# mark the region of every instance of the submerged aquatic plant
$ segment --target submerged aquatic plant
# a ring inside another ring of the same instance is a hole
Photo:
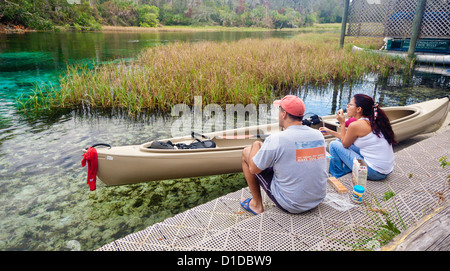
[[[30,98],[31,102],[22,103],[23,108],[32,107],[72,108],[85,106],[100,108],[108,108],[115,107],[128,109],[130,113],[135,114],[145,110],[169,110],[173,105],[181,103],[192,105],[194,96],[203,96],[206,103],[227,104],[255,104],[267,102],[284,92],[305,84],[326,84],[332,81],[351,81],[359,78],[369,72],[380,72],[385,75],[389,70],[402,68],[403,62],[372,54],[338,49],[338,34],[301,34],[291,39],[273,39],[258,40],[248,39],[230,42],[173,43],[150,48],[141,53],[134,62],[126,63],[111,63],[91,69],[85,66],[73,66],[68,68],[66,76],[61,77],[59,89],[52,87],[44,91],[38,91]]]

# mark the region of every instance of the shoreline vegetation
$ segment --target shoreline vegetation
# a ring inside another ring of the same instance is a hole
[[[288,1],[274,0],[270,1],[236,0],[201,0],[191,1],[179,0],[163,1],[147,0],[143,1],[131,0],[1,0],[0,5],[0,29],[13,29],[18,28],[40,30],[63,30],[90,31],[101,30],[102,25],[117,26],[130,26],[148,28],[156,28],[162,26],[212,26],[235,27],[258,27],[276,29],[310,26],[316,23],[338,23],[342,22],[343,4],[342,0],[310,0]]]
[[[301,32],[327,30],[333,30],[340,31],[341,23],[325,23],[323,24],[316,24],[299,28],[288,28],[276,29],[260,27],[238,27],[216,26],[173,26],[149,27],[121,26],[117,26],[103,25],[100,32],[203,32],[226,31],[282,31]]]
[[[290,39],[275,38],[260,40],[250,39],[228,42],[171,43],[146,49],[133,61],[92,66],[68,66],[65,76],[61,76],[59,85],[46,88],[37,87],[32,95],[19,98],[18,103],[19,110],[26,114],[37,114],[61,109],[92,108],[110,109],[114,108],[127,110],[130,115],[137,115],[144,111],[168,111],[176,104],[193,105],[195,96],[203,96],[203,104],[253,104],[266,103],[291,90],[312,84],[326,84],[334,82],[355,81],[371,71],[385,75],[405,68],[405,61],[363,52],[351,53],[351,43],[368,48],[381,48],[382,40],[378,38],[348,38],[344,49],[338,49],[339,33],[326,33],[301,33]]]
[[[83,32],[158,32],[203,32],[226,31],[286,31],[295,32],[322,31],[340,31],[341,23],[324,23],[322,24],[316,24],[299,28],[288,28],[276,29],[260,27],[233,27],[205,25],[174,26],[147,27],[129,26],[121,26],[103,25],[97,30],[86,30]],[[73,27],[56,26],[53,30],[37,30],[25,28],[21,25],[4,25],[0,24],[0,33],[14,33],[37,32],[51,32],[78,31]]]

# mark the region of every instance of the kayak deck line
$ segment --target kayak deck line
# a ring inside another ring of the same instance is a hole
[[[184,250],[193,251],[256,251],[306,251],[355,250],[364,228],[372,223],[364,204],[350,206],[346,205],[334,205],[329,201],[320,203],[316,208],[301,214],[289,214],[282,211],[263,193],[265,212],[256,216],[244,210],[240,205],[240,198],[252,197],[247,186],[246,187],[166,219],[147,228],[119,239],[100,247],[98,251],[180,251]],[[444,156],[450,157],[450,127],[429,137],[395,152],[395,170],[383,181],[367,181],[366,204],[377,200],[380,204],[379,208],[388,211],[392,217],[397,218],[397,211],[408,229],[421,219],[443,204],[438,194],[446,184],[446,178],[450,173],[450,165],[444,168],[440,166],[439,159]],[[351,203],[352,182],[350,173],[338,179],[349,190],[343,197]],[[391,189],[396,195],[384,202],[383,195]],[[338,194],[328,182],[327,187],[328,195]],[[449,201],[450,192],[448,188],[444,193],[444,204]],[[402,222],[398,219],[394,219],[397,228],[403,231]],[[370,242],[376,249],[377,241]]]

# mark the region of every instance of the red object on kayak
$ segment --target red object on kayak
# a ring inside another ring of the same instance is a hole
[[[82,167],[85,167],[87,162],[88,168],[87,183],[89,186],[91,191],[94,191],[96,188],[96,175],[98,167],[98,165],[97,152],[95,148],[91,147],[87,150],[87,152],[82,155],[83,157],[82,162],[81,160]]]

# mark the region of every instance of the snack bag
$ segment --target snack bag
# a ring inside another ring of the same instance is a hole
[[[353,163],[352,173],[352,177],[353,185],[358,185],[362,186],[366,189],[367,175],[367,166],[364,160],[354,158]]]

